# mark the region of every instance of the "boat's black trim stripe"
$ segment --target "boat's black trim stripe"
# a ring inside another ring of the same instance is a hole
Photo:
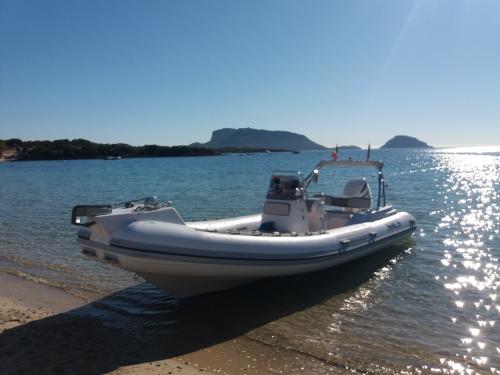
[[[159,255],[193,259],[193,258],[216,261],[220,260],[235,261],[251,262],[253,261],[258,263],[267,262],[275,262],[279,261],[284,262],[310,262],[323,261],[325,258],[346,256],[351,254],[355,251],[362,251],[372,246],[376,246],[402,238],[413,233],[414,229],[413,228],[409,228],[397,233],[393,233],[389,236],[379,237],[379,239],[372,242],[365,240],[365,244],[357,247],[353,246],[343,251],[336,249],[333,251],[317,256],[312,257],[290,258],[283,257],[279,258],[250,258],[238,257],[216,256],[193,254],[189,254],[176,252],[134,248],[115,244],[109,246],[95,243],[85,238],[82,238],[83,242],[90,241],[92,246],[96,245],[105,251],[109,248],[119,250],[126,250],[127,252]]]

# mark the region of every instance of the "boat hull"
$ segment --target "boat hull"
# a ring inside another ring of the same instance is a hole
[[[229,288],[264,278],[286,276],[317,271],[339,265],[373,253],[396,241],[411,235],[415,228],[415,222],[412,216],[403,212],[372,222],[359,224],[307,236],[284,236],[260,235],[213,233],[183,225],[169,223],[133,222],[121,227],[108,243],[94,242],[88,232],[82,233],[79,238],[84,254],[133,272],[155,285],[181,298]]]

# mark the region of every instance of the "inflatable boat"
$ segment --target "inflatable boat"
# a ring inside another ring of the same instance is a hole
[[[378,161],[337,160],[322,160],[306,178],[299,172],[276,172],[272,174],[262,212],[257,214],[219,220],[185,222],[170,202],[162,203],[155,197],[113,205],[79,205],[72,209],[72,224],[83,226],[77,237],[84,255],[132,271],[155,285],[181,298],[228,288],[260,279],[312,272],[341,264],[372,253],[414,232],[416,224],[412,214],[397,211],[385,201],[385,183],[382,171],[383,163]],[[378,176],[378,192],[374,200],[367,179],[356,178],[348,180],[341,195],[335,196],[320,192],[310,193],[311,184],[317,182],[322,168],[376,168]]]

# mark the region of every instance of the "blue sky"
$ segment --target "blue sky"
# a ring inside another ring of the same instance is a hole
[[[500,145],[500,0],[449,0],[237,1],[233,0],[163,1],[51,1],[0,0],[0,138],[44,139],[85,138],[99,142],[155,143],[165,145],[183,144],[208,140],[212,130],[224,127],[249,127],[299,132],[324,145],[344,144],[379,145],[396,134],[413,135],[436,146]]]

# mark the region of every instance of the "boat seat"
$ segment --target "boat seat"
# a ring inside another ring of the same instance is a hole
[[[344,211],[333,211],[327,210],[329,211],[325,211],[325,223],[327,228],[329,229],[333,229],[337,228],[342,227],[348,224],[352,217],[352,213],[351,213]]]
[[[306,201],[307,214],[309,230],[311,232],[315,232],[323,229],[322,221],[324,213],[323,208],[323,204],[320,198],[308,198]]]
[[[325,206],[347,207],[352,208],[367,209],[371,207],[371,199],[365,198],[357,198],[341,197],[337,197],[325,194],[314,194],[314,198],[323,198]]]
[[[371,199],[367,198],[340,197],[336,197],[328,195],[324,195],[325,201],[325,205],[332,206],[343,207],[354,208],[367,209],[371,207]]]
[[[370,209],[372,202],[371,192],[368,184],[364,178],[354,178],[347,182],[344,188],[343,196],[339,197],[323,194],[314,194],[314,198],[323,198],[325,205],[330,206],[344,207],[350,209]]]

